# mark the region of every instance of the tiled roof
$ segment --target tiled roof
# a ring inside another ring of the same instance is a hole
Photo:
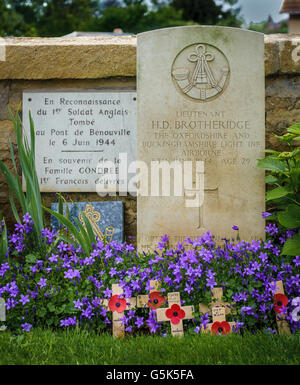
[[[300,0],[284,0],[282,7],[280,12],[282,13],[299,14],[300,14]]]

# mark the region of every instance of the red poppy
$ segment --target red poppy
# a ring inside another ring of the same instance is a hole
[[[185,313],[183,309],[182,310],[178,304],[174,304],[170,307],[172,308],[167,309],[165,315],[166,313],[167,318],[169,318],[170,319],[172,324],[178,324],[182,318],[183,319],[185,317]]]
[[[119,295],[115,295],[111,297],[108,303],[109,309],[113,312],[115,311],[119,313],[123,312],[126,308],[126,300],[123,298],[119,298]]]
[[[274,310],[276,313],[280,313],[283,307],[283,306],[287,306],[288,302],[289,302],[287,297],[283,294],[275,294],[274,299]]]
[[[227,321],[223,321],[221,322],[218,321],[214,322],[211,328],[212,333],[215,334],[221,334],[221,333],[225,335],[230,332],[231,328],[229,323]]]
[[[160,293],[161,292],[156,291],[151,293],[150,294],[149,296],[148,307],[151,307],[153,309],[159,308],[164,301],[165,301],[165,297],[161,296]]]

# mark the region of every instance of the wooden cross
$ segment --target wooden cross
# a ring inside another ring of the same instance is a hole
[[[0,321],[6,321],[5,305],[5,302],[3,298],[0,298]]]
[[[225,314],[228,315],[229,313],[233,314],[237,314],[237,312],[234,306],[234,304],[231,304],[227,302],[223,302],[222,297],[223,299],[223,289],[219,287],[217,287],[212,289],[212,296],[213,300],[214,301],[210,302],[209,306],[200,303],[199,306],[199,312],[204,314],[208,312],[210,316],[212,307],[219,306],[221,306],[225,308]]]
[[[169,321],[171,324],[171,334],[174,336],[178,336],[180,337],[184,335],[183,328],[183,320],[187,319],[191,319],[195,317],[193,317],[194,307],[192,306],[181,306],[180,297],[180,293],[176,292],[168,293],[168,302],[169,308],[160,308],[156,310],[157,314],[157,322],[164,322]]]
[[[232,331],[232,326],[236,326],[236,322],[227,322],[226,319],[226,311],[224,306],[214,306],[212,309],[212,323],[207,324],[205,328],[203,324],[201,328],[202,332],[214,334],[224,334],[224,335]]]
[[[136,307],[136,298],[131,298],[125,299],[120,297],[124,292],[122,288],[117,284],[112,284],[112,296],[109,301],[108,299],[102,301],[102,305],[108,308],[112,312],[113,316],[113,337],[125,337],[125,328],[121,320],[124,316],[124,311],[132,309]]]
[[[275,302],[276,300],[274,311],[275,309],[276,315],[276,321],[278,329],[278,333],[281,335],[290,335],[290,329],[288,323],[285,318],[286,318],[285,314],[280,314],[280,312],[276,312],[276,307],[279,307],[283,305],[285,306],[287,303],[286,304],[282,303],[282,299],[277,297],[276,299],[276,295],[283,295],[288,302],[287,296],[286,298],[285,294],[282,281],[277,281],[272,283],[276,283],[276,287],[277,287],[275,294]]]
[[[153,287],[153,289],[150,289],[150,295],[139,295],[137,298],[137,307],[140,308],[144,308],[148,307],[154,309],[158,308],[164,301],[162,301],[163,296],[160,296],[159,289],[160,291],[160,282],[156,280],[151,280],[150,283],[150,287]],[[158,297],[156,298],[151,298],[153,297]]]

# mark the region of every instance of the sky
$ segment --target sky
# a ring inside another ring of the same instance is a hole
[[[238,4],[241,8],[240,15],[243,17],[247,24],[251,22],[251,21],[255,23],[267,20],[268,16],[271,15],[274,21],[277,22],[287,18],[289,14],[280,14],[280,10],[284,0],[239,0]]]

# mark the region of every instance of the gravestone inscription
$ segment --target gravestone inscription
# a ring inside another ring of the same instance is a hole
[[[234,28],[218,27],[187,26],[151,31],[137,35],[137,50],[138,136],[138,159],[147,164],[151,177],[146,180],[149,195],[139,194],[137,205],[137,228],[138,245],[140,249],[154,249],[163,234],[169,235],[170,246],[174,246],[188,237],[194,240],[209,230],[214,235],[217,242],[222,242],[222,237],[231,238],[236,235],[231,226],[238,225],[241,238],[247,240],[264,238],[264,221],[260,215],[264,211],[265,193],[264,173],[256,167],[257,159],[264,156],[265,141],[264,66],[264,34]],[[165,183],[169,183],[170,194],[151,194],[151,183],[159,178],[162,184],[162,192]],[[192,165],[192,178],[187,178],[186,165]],[[153,171],[153,165],[159,170],[156,175]]]

